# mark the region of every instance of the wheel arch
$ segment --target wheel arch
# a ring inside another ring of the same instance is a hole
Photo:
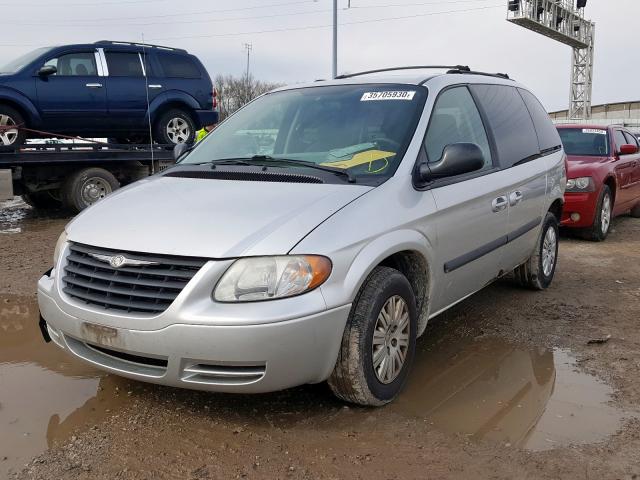
[[[21,95],[4,91],[0,91],[0,104],[5,105],[14,109],[22,115],[27,123],[28,127],[41,125],[41,118],[35,106],[25,96],[23,99]]]
[[[166,112],[174,108],[183,110],[189,114],[196,125],[198,124],[198,119],[194,112],[199,108],[198,102],[191,96],[183,92],[176,91],[172,92],[166,92],[162,95],[158,97],[151,103],[147,116],[147,121],[150,114],[153,125]]]
[[[386,266],[397,269],[407,277],[415,294],[418,313],[418,337],[424,333],[429,315],[429,301],[431,297],[433,282],[433,259],[429,241],[420,233],[410,230],[399,230],[387,234],[374,240],[361,250],[353,261],[345,278],[344,287],[352,293],[351,302],[362,287],[367,278],[377,266]]]
[[[555,199],[550,206],[548,210],[549,212],[553,213],[559,223],[562,219],[562,217],[564,206],[564,201],[561,199]]]
[[[608,175],[603,181],[603,185],[604,185],[608,186],[611,192],[612,199],[612,207],[615,206],[616,197],[617,191],[617,185],[615,177],[612,175]]]

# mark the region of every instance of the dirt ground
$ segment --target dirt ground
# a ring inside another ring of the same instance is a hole
[[[65,373],[69,379],[91,379],[91,390],[63,415],[44,419],[44,426],[23,427],[25,439],[41,428],[47,441],[32,460],[11,452],[16,442],[2,423],[3,407],[10,426],[49,410],[10,403],[21,395],[21,385],[8,390],[9,375],[3,376],[3,364],[20,369],[35,355],[56,356],[55,347],[38,343],[36,328],[18,327],[33,337],[14,359],[4,359],[0,336],[0,477],[23,479],[214,479],[225,478],[357,479],[640,479],[640,239],[640,219],[620,217],[607,241],[601,244],[563,237],[555,282],[545,293],[522,290],[503,279],[431,321],[418,346],[417,362],[407,388],[396,403],[376,410],[347,406],[334,399],[325,385],[309,385],[273,394],[252,396],[224,395],[166,388],[130,381],[101,373]],[[11,312],[23,312],[30,323],[34,317],[35,283],[50,265],[54,243],[67,220],[62,214],[40,215],[15,202],[0,210],[0,300],[5,302],[5,324],[11,326]],[[32,360],[47,365],[48,376],[67,360]],[[30,394],[51,403],[56,393],[53,389]],[[589,340],[608,337],[604,344],[588,344]]]

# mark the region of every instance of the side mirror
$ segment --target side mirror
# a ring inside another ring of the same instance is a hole
[[[445,146],[441,159],[437,163],[423,163],[419,166],[418,175],[422,181],[429,181],[441,178],[459,175],[476,171],[480,169],[484,166],[485,161],[483,153],[479,146],[473,143],[456,143]]]
[[[46,77],[57,73],[57,69],[55,66],[51,65],[45,65],[38,70],[37,74],[42,77]]]
[[[634,154],[638,153],[638,147],[634,145],[630,144],[625,144],[620,147],[620,155],[627,155]]]
[[[174,146],[173,151],[173,156],[175,161],[176,161],[192,147],[189,144],[185,143],[179,143]]]

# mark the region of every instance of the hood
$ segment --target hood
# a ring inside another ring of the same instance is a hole
[[[578,176],[588,176],[595,170],[599,169],[601,165],[608,163],[611,160],[606,156],[591,156],[571,155],[567,155],[567,161],[568,175],[570,178],[574,178]]]
[[[307,234],[331,215],[373,187],[342,184],[311,184],[176,178],[155,176],[120,190],[86,210],[67,226],[67,234],[70,241],[101,247],[130,251],[213,258],[286,254]]]

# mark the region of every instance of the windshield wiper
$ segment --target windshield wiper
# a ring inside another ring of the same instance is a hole
[[[273,157],[266,155],[255,155],[248,160],[255,162],[270,164],[279,164],[295,166],[300,166],[333,173],[347,177],[348,183],[356,183],[356,179],[351,172],[346,169],[321,165],[308,161]]]

